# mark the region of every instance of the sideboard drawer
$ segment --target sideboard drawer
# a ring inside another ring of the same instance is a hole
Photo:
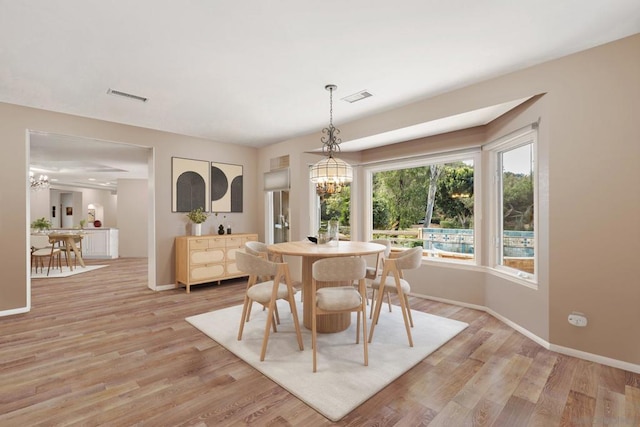
[[[191,268],[190,273],[190,279],[193,281],[197,281],[221,278],[225,276],[225,266],[222,262],[217,264],[208,264],[196,267]]]
[[[227,239],[226,243],[226,247],[229,248],[240,248],[244,246],[244,244],[247,240],[245,238],[239,237],[235,237],[235,236]]]
[[[192,264],[202,264],[216,262],[223,262],[225,259],[225,252],[224,248],[213,248],[215,249],[197,250],[191,251],[190,260]]]

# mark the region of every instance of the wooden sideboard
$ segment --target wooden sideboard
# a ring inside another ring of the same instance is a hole
[[[243,248],[246,241],[257,241],[258,235],[248,233],[246,234],[214,235],[196,236],[182,236],[176,237],[175,245],[176,267],[176,285],[184,284],[189,294],[191,285],[206,283],[232,278],[247,276],[236,268],[235,252]]]

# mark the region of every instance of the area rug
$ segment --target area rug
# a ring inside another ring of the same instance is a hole
[[[85,268],[79,265],[71,270],[68,266],[63,266],[62,269],[55,268],[51,267],[50,271],[48,276],[46,266],[42,272],[39,268],[37,273],[32,271],[31,276],[32,279],[36,279],[57,278],[67,277],[88,272],[108,266],[106,265],[87,265]]]
[[[466,323],[412,310],[414,325],[412,332],[414,347],[409,347],[400,307],[394,305],[391,314],[384,305],[369,348],[369,367],[363,366],[363,345],[355,343],[356,314],[354,312],[350,329],[339,333],[318,335],[318,352],[317,373],[312,373],[311,331],[302,326],[304,352],[298,349],[292,317],[287,303],[279,300],[278,305],[281,321],[278,332],[270,336],[265,361],[260,362],[259,358],[264,330],[266,314],[258,304],[254,304],[250,321],[245,327],[242,340],[237,342],[237,333],[242,309],[241,305],[188,317],[188,322],[332,421],[339,420],[459,333],[467,327]],[[302,307],[298,301],[298,311],[300,322],[302,322]]]

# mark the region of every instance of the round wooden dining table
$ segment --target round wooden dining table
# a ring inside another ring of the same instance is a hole
[[[316,244],[309,241],[297,241],[273,244],[268,246],[268,250],[273,254],[293,256],[302,256],[303,311],[303,323],[306,328],[311,329],[312,321],[311,293],[312,285],[312,266],[314,262],[322,258],[352,256],[361,256],[381,253],[385,250],[385,246],[376,243],[352,241],[341,241],[336,244]],[[348,328],[351,322],[351,313],[342,313],[319,316],[317,322],[317,333],[333,333],[342,331]],[[338,282],[334,283],[319,282],[317,287],[344,285]]]

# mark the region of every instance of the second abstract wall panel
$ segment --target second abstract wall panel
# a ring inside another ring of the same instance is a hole
[[[211,162],[211,212],[243,212],[243,169],[242,165],[237,165]]]

